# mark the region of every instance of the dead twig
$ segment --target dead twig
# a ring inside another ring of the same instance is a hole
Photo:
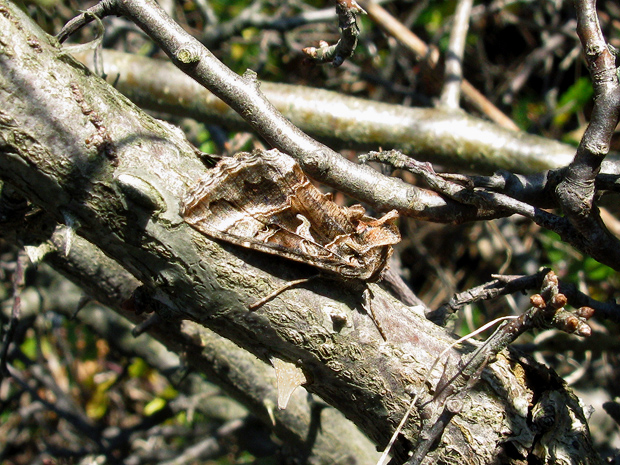
[[[339,0],[336,4],[336,11],[339,21],[339,28],[341,36],[337,43],[331,46],[326,41],[320,41],[320,48],[310,47],[304,48],[303,51],[308,57],[318,63],[326,63],[331,62],[333,67],[338,67],[342,65],[345,60],[353,56],[357,45],[358,37],[360,32],[356,20],[356,15],[367,13],[360,7],[355,0]]]

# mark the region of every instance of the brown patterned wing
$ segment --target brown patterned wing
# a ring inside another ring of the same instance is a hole
[[[188,195],[182,206],[182,215],[185,221],[207,236],[306,263],[349,279],[373,280],[377,278],[386,265],[391,252],[391,246],[401,240],[395,222],[397,218],[396,212],[391,212],[378,220],[361,215],[359,206],[348,209],[337,205],[312,185],[293,158],[274,150],[264,152],[240,153],[234,157],[224,159],[202,179]]]

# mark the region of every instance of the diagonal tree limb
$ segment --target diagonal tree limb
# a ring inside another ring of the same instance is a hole
[[[112,14],[121,14],[130,19],[148,34],[184,72],[211,91],[245,119],[247,123],[269,143],[295,158],[309,175],[330,185],[340,185],[342,191],[351,193],[343,181],[347,178],[357,185],[370,183],[377,188],[372,192],[356,191],[353,196],[364,201],[368,200],[382,210],[390,203],[399,203],[399,210],[417,209],[418,198],[422,193],[397,180],[378,176],[371,168],[354,165],[329,148],[306,135],[281,115],[262,93],[254,73],[248,72],[243,76],[239,76],[226,67],[209,51],[177,24],[152,0],[116,1],[104,0],[67,24],[57,37],[62,41],[71,33],[92,20],[92,15],[102,17]]]
[[[268,102],[260,91],[256,77],[252,72],[241,77],[229,70],[197,41],[178,26],[151,0],[117,1],[105,0],[70,22],[59,34],[59,38],[65,39],[68,34],[91,21],[94,15],[99,17],[111,14],[122,14],[131,19],[147,33],[172,59],[177,66],[228,104],[248,122],[250,126],[271,144],[294,157],[310,176],[372,205],[381,210],[395,208],[405,215],[440,221],[460,222],[469,217],[489,218],[485,211],[479,212],[475,209],[446,203],[440,196],[426,190],[407,185],[396,179],[382,176],[368,167],[356,165],[346,160],[329,148],[306,135],[288,121]],[[373,189],[359,189],[365,185],[371,185]]]
[[[130,335],[129,323],[138,324],[146,317],[127,310],[126,303],[140,283],[118,263],[107,256],[93,244],[80,237],[76,237],[68,255],[64,253],[66,249],[66,237],[62,225],[51,231],[41,225],[53,223],[53,219],[43,212],[33,215],[30,211],[27,218],[11,217],[0,224],[0,236],[12,242],[23,241],[33,244],[46,243],[48,252],[42,259],[82,288],[90,296],[110,308],[98,308],[92,305],[78,313],[78,319],[111,339],[110,345],[120,347],[125,351],[136,352],[153,366],[161,369],[167,350],[159,347],[152,338],[162,343],[169,350],[184,358],[185,367],[201,373],[247,407],[266,424],[271,425],[278,436],[299,449],[299,454],[324,465],[330,465],[340,458],[351,457],[366,465],[374,464],[374,448],[354,426],[333,409],[323,409],[320,416],[324,422],[311,443],[306,440],[317,425],[311,421],[317,407],[302,389],[295,393],[286,411],[275,409],[277,394],[273,369],[230,341],[195,323],[185,322],[181,325],[165,323],[153,326],[148,334],[135,339]],[[66,282],[58,281],[52,290],[44,289],[39,291],[43,296],[27,301],[27,306],[44,305],[49,306],[26,311],[44,312],[61,307],[70,318],[78,304],[79,297],[68,291]],[[112,441],[112,437],[106,437],[106,443]]]

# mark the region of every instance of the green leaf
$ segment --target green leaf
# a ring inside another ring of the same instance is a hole
[[[144,413],[146,416],[150,416],[164,408],[168,402],[166,400],[160,397],[157,397],[145,405],[144,409]]]
[[[554,125],[560,127],[564,126],[569,120],[571,116],[577,112],[582,110],[585,105],[591,100],[593,93],[592,83],[588,77],[581,77],[562,94],[558,100],[557,110],[553,120]]]
[[[149,371],[149,367],[143,359],[137,357],[132,360],[131,364],[128,368],[128,372],[131,378],[138,378],[144,375]]]
[[[586,278],[592,281],[603,281],[608,279],[613,276],[616,272],[611,268],[607,266],[600,263],[591,257],[587,257],[583,263],[585,274],[586,272]]]

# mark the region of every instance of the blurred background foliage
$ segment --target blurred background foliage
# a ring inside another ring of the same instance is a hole
[[[164,373],[135,354],[127,353],[110,338],[72,316],[76,311],[74,299],[67,299],[73,304],[25,317],[19,337],[19,356],[13,361],[25,383],[3,382],[0,394],[0,460],[5,464],[123,463],[160,463],[171,459],[235,419],[248,417],[238,404],[224,414],[187,406],[178,400],[196,395],[192,376]],[[339,36],[331,2],[320,0],[205,0],[167,1],[159,2],[181,24],[238,74],[252,68],[262,80],[325,88],[346,94],[408,106],[433,106],[439,94],[439,80],[398,43],[365,16],[357,20],[362,32],[355,56],[339,68],[314,65],[306,60],[300,50],[324,40],[334,43]],[[474,2],[463,67],[465,77],[524,131],[577,145],[585,128],[591,106],[592,88],[575,31],[575,14],[571,1],[495,1]],[[392,264],[430,308],[436,308],[455,294],[490,280],[492,274],[533,274],[542,266],[550,266],[562,279],[574,283],[599,301],[617,300],[620,282],[618,273],[571,249],[553,234],[515,216],[491,222],[462,225],[436,225],[406,219],[401,222],[403,237]],[[591,425],[599,449],[607,456],[619,445],[618,426],[602,413],[601,403],[620,396],[618,325],[594,320],[592,337],[584,342],[556,332],[523,336],[519,346],[562,374],[601,417]],[[219,446],[186,463],[281,463],[284,447],[264,426],[250,422],[247,430],[238,430],[217,440]],[[427,43],[445,51],[456,1],[382,1],[384,7]],[[258,137],[181,118],[158,114],[183,128],[196,146],[206,153],[245,150],[262,145]],[[19,3],[47,33],[56,34],[67,20],[93,3],[71,0],[35,0]],[[451,323],[461,335],[496,317],[526,310],[529,297],[516,295],[468,308]],[[150,56],[164,56],[135,26],[120,18],[106,19],[105,47]],[[3,314],[3,325],[11,305],[15,250],[0,241]],[[615,0],[598,1],[602,28],[611,45],[620,48],[620,7]],[[28,274],[27,289],[37,289],[58,278],[44,267]],[[201,383],[200,394],[223,404],[228,402],[213,385],[206,394]],[[617,232],[617,202],[610,201],[606,218]],[[74,40],[82,42],[92,39],[93,28],[84,28]],[[72,421],[63,414],[62,405],[82,414]],[[117,439],[104,444],[97,438],[103,432]],[[618,150],[616,138],[611,149]],[[114,436],[121,429],[127,434]]]

